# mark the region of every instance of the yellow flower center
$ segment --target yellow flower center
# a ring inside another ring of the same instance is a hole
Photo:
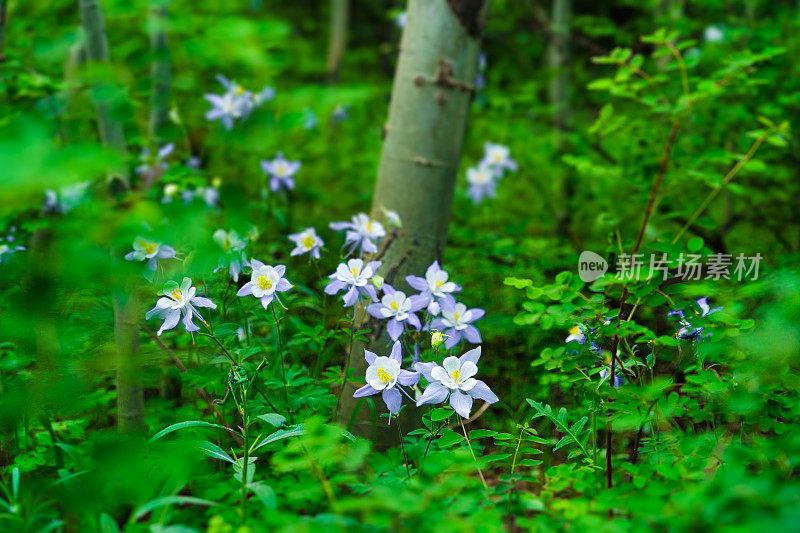
[[[493,157],[494,161],[499,163],[500,162],[502,161],[502,156],[499,152],[495,152],[493,155]]]
[[[148,254],[152,254],[156,252],[157,248],[157,244],[155,243],[148,242],[143,245],[143,247],[144,251]]]
[[[456,383],[458,380],[460,375],[460,371],[457,369],[450,374],[450,376]]]
[[[357,278],[359,273],[358,269],[354,267],[353,266],[350,270],[350,271],[354,278]]]
[[[373,222],[371,220],[367,223],[366,228],[366,230],[369,232],[373,231],[372,230],[372,226]]]
[[[439,288],[445,283],[441,280],[437,280],[435,283],[435,288]]]
[[[240,95],[244,94],[245,90],[244,86],[236,85],[234,91],[234,92],[236,95]]]
[[[310,236],[306,236],[302,241],[304,248],[309,249],[313,248],[313,247],[315,243],[315,239],[314,238]]]
[[[272,280],[267,278],[266,277],[262,275],[257,278],[258,285],[259,285],[262,290],[269,290],[272,286]]]
[[[459,312],[455,312],[453,316],[453,320],[456,322],[458,321],[461,315],[461,313]]]
[[[180,300],[182,297],[182,291],[179,289],[174,289],[170,294],[171,297],[176,300]]]
[[[286,170],[286,167],[284,163],[279,163],[276,168],[277,174],[281,175],[285,174]]]
[[[388,372],[382,367],[381,367],[377,369],[377,374],[382,383],[388,384],[392,381],[392,377],[389,372]]]
[[[390,308],[394,310],[394,311],[398,311],[399,307],[398,302],[396,301],[392,301],[390,304]]]
[[[580,333],[580,328],[576,325],[577,326],[573,326],[569,331],[570,335],[579,335]]]

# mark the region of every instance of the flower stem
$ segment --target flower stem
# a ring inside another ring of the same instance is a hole
[[[470,441],[461,417],[459,417],[459,421],[465,438],[469,449],[476,464],[477,471],[485,489],[488,489],[488,485],[481,470],[474,452],[471,445]]]
[[[359,303],[355,303],[353,307],[353,316],[351,326],[351,331],[348,349],[347,352],[345,364],[342,381],[337,401],[336,409],[337,417],[340,407],[341,400],[347,381],[347,375],[349,371],[351,356],[355,332],[355,328],[356,310]]]
[[[247,390],[243,386],[242,403],[241,409],[242,415],[242,426],[243,448],[242,467],[241,506],[241,526],[245,525],[247,513],[247,483],[249,467],[248,427],[249,423],[249,419],[247,411]]]
[[[400,419],[398,414],[396,425],[400,442],[404,463],[406,467],[407,473],[409,479],[411,478],[411,474],[410,469],[408,458],[405,450],[403,437],[400,425]]]
[[[292,411],[289,402],[287,383],[286,380],[285,363],[283,351],[283,346],[277,313],[273,304],[272,308],[278,340],[279,354],[281,363],[283,387],[287,411],[292,422]]]

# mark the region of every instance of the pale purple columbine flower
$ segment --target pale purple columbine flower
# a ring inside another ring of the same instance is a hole
[[[724,40],[724,34],[722,30],[717,26],[712,25],[706,28],[703,33],[703,37],[706,42],[716,43]]]
[[[200,169],[201,163],[201,159],[198,157],[193,155],[188,158],[184,164],[186,167],[197,170]]]
[[[360,247],[362,253],[376,253],[378,250],[377,245],[386,234],[386,231],[381,223],[371,219],[366,213],[360,213],[353,216],[350,222],[333,222],[329,225],[331,229],[338,231],[346,230],[344,246],[350,245],[345,255],[349,256],[355,249]]]
[[[341,104],[337,104],[332,114],[333,121],[337,123],[346,120],[348,116],[347,108]]]
[[[404,292],[395,290],[391,285],[383,282],[382,287],[384,294],[380,302],[368,305],[366,310],[373,317],[384,320],[388,319],[386,329],[392,339],[396,341],[404,331],[406,323],[419,330],[421,326],[420,320],[415,313],[427,305],[426,300],[418,294],[407,298]]]
[[[440,268],[440,266],[437,259],[427,269],[424,278],[418,276],[410,275],[406,277],[406,281],[410,287],[416,290],[421,291],[420,295],[425,301],[428,313],[433,316],[438,315],[440,308],[440,301],[453,293],[462,290],[461,286],[451,281],[448,281],[448,272]]]
[[[324,244],[323,240],[316,234],[315,228],[309,227],[301,232],[289,235],[289,240],[295,243],[296,247],[292,251],[290,255],[292,256],[296,256],[308,253],[315,259],[320,259],[320,249]]]
[[[690,321],[685,318],[685,314],[683,310],[674,310],[667,313],[667,316],[676,316],[680,317],[680,329],[676,332],[675,337],[681,340],[689,340],[701,342],[703,338],[711,336],[711,332],[707,335],[703,336],[704,327],[694,327]],[[724,308],[721,306],[711,308],[708,303],[708,297],[702,297],[695,301],[700,310],[700,317],[705,317]]]
[[[514,171],[518,170],[518,165],[510,156],[510,149],[503,145],[486,142],[484,146],[485,154],[479,165],[485,165],[495,172],[498,178],[503,177],[505,170]]]
[[[269,187],[271,191],[276,192],[281,189],[293,190],[295,185],[293,177],[300,168],[302,164],[298,161],[288,161],[280,151],[273,160],[261,160],[260,165],[263,171],[270,176]]]
[[[451,349],[463,338],[474,344],[478,344],[482,341],[478,329],[472,323],[483,317],[485,313],[484,309],[477,308],[467,309],[463,303],[458,303],[451,297],[446,297],[440,302],[441,310],[441,316],[434,319],[430,326],[432,330],[442,331],[446,338],[445,345],[447,349]]]
[[[82,205],[89,197],[88,192],[91,182],[87,180],[64,186],[57,191],[50,189],[45,190],[45,201],[43,207],[43,211],[47,213],[55,213],[64,214]]]
[[[587,327],[582,324],[577,324],[569,329],[569,334],[564,342],[568,344],[572,342],[577,342],[581,345],[585,344],[587,340]],[[593,341],[589,343],[589,349],[598,356],[602,354],[602,348],[596,343]],[[572,353],[573,355],[577,355],[578,351],[573,350],[567,353]],[[610,323],[610,319],[607,319],[606,324]],[[592,330],[593,333],[596,330]]]
[[[482,381],[474,378],[478,371],[477,364],[481,355],[481,347],[479,346],[458,357],[452,356],[445,358],[441,366],[431,362],[419,362],[414,365],[415,370],[421,373],[429,383],[416,403],[418,407],[424,404],[439,404],[450,398],[449,404],[462,418],[469,418],[470,413],[474,399],[481,399],[491,404],[499,400],[495,393]]]
[[[175,147],[174,143],[170,143],[161,147],[155,154],[151,154],[149,148],[143,146],[140,158],[140,163],[135,170],[137,174],[142,176],[146,174],[152,178],[156,177],[168,169],[169,165],[165,160],[173,152]]]
[[[176,250],[171,246],[167,245],[140,237],[136,237],[133,242],[133,250],[125,255],[125,259],[129,261],[147,261],[147,269],[153,273],[157,270],[159,259],[171,259],[176,258]]]
[[[264,103],[273,100],[276,94],[276,90],[272,87],[266,86],[259,92],[253,94],[253,102],[256,108]]]
[[[174,328],[182,315],[185,331],[190,332],[198,331],[199,327],[193,322],[193,318],[197,318],[205,324],[205,321],[197,310],[197,307],[214,309],[218,307],[208,298],[196,295],[196,288],[192,286],[191,278],[184,277],[180,286],[174,281],[167,282],[162,291],[163,297],[159,298],[155,306],[146,313],[145,319],[149,320],[152,316],[161,316],[164,320],[156,334],[160,336],[163,331]]]
[[[236,120],[242,117],[243,113],[241,107],[241,99],[229,92],[222,95],[212,94],[205,94],[204,97],[212,106],[210,110],[206,112],[205,118],[210,121],[219,120],[229,132],[233,127]]]
[[[402,11],[396,15],[394,20],[397,27],[403,29],[407,26],[408,15],[406,11]]]
[[[480,52],[479,56],[478,65],[478,73],[477,73],[474,85],[476,90],[480,90],[485,88],[486,82],[485,76],[485,72],[487,65],[487,57],[485,52]]]
[[[275,298],[281,303],[277,293],[289,291],[293,286],[284,276],[286,269],[285,265],[269,266],[255,259],[251,259],[250,264],[252,269],[251,280],[241,287],[236,295],[242,297],[251,295],[260,300],[262,306],[266,309]]]
[[[234,281],[238,282],[239,277],[242,267],[249,267],[250,264],[244,251],[246,244],[236,231],[232,230],[226,232],[224,229],[217,229],[213,235],[213,239],[222,249],[223,254],[219,258],[217,267],[214,271],[227,266],[229,273]]]
[[[329,275],[330,282],[326,285],[324,292],[329,295],[334,295],[343,290],[348,289],[342,298],[346,308],[355,305],[359,295],[367,297],[373,302],[378,302],[376,287],[370,282],[381,265],[381,261],[372,261],[365,264],[362,259],[351,259],[346,263],[340,263],[335,272]]]
[[[617,373],[613,381],[612,386],[614,388],[619,388],[626,383],[624,375],[620,374],[621,373]],[[608,378],[609,370],[608,368],[603,368],[599,374],[601,380],[601,384]]]
[[[396,416],[400,411],[402,400],[401,391],[411,400],[410,396],[399,386],[413,387],[420,380],[420,373],[402,369],[401,343],[396,340],[389,356],[379,356],[365,349],[365,358],[369,366],[365,373],[365,380],[367,384],[354,392],[353,397],[358,398],[374,395],[380,393],[390,413]]]
[[[493,168],[482,162],[478,167],[472,167],[467,169],[468,193],[474,204],[478,204],[486,197],[493,198],[497,196],[496,190],[498,177]]]
[[[26,249],[24,246],[19,245],[15,246],[4,243],[0,244],[0,264],[2,264],[4,257],[9,257],[18,251],[22,251]],[[8,242],[13,242],[12,240]]]

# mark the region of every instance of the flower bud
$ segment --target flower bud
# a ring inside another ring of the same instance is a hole
[[[385,281],[383,277],[378,275],[376,275],[372,277],[370,281],[374,287],[378,290],[380,290],[384,282]]]
[[[431,334],[431,344],[434,349],[441,345],[444,341],[445,336],[442,332],[438,331],[433,331]]]

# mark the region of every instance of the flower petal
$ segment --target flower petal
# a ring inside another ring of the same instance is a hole
[[[481,380],[477,380],[476,384],[469,390],[469,395],[477,399],[481,399],[491,404],[496,402],[500,400],[493,391]]]
[[[358,389],[354,392],[353,397],[358,398],[369,396],[376,394],[380,392],[367,384],[362,387]]]
[[[469,418],[470,412],[472,407],[473,399],[472,397],[457,390],[453,390],[450,396],[450,406],[463,418]]]
[[[404,386],[412,386],[419,382],[421,376],[419,372],[413,372],[403,369],[401,369],[397,378],[397,382]]]
[[[393,387],[382,390],[382,397],[390,413],[395,414],[399,413],[402,402],[402,397],[400,391]]]
[[[417,400],[416,405],[419,406],[426,404],[438,404],[445,401],[450,391],[447,387],[438,382],[431,382],[425,389],[422,395]]]

